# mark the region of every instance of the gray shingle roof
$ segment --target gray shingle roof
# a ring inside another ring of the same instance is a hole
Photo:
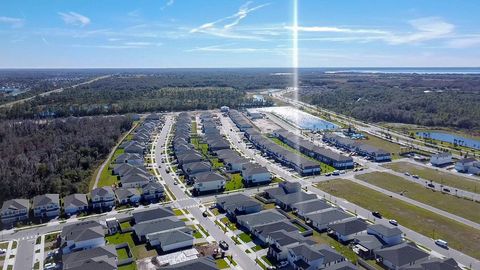
[[[218,197],[217,198],[217,204],[221,206],[225,211],[229,211],[232,212],[236,210],[236,209],[240,209],[245,207],[249,207],[259,205],[261,205],[261,203],[255,200],[250,197],[243,194],[234,194],[230,195]]]
[[[29,200],[25,199],[12,199],[4,202],[1,209],[2,212],[7,210],[8,209],[15,210],[26,209],[28,210],[30,205],[29,202]]]
[[[337,263],[323,269],[324,270],[357,270],[358,268],[350,262],[348,261],[344,261]]]
[[[133,218],[137,224],[143,222],[158,219],[174,216],[175,215],[173,211],[170,207],[160,207],[158,208],[142,210],[137,210],[132,213]]]
[[[135,224],[133,228],[135,232],[138,236],[142,236],[153,233],[185,227],[185,222],[177,219],[176,217],[164,217],[166,218],[152,220]]]
[[[404,243],[390,247],[384,248],[376,251],[375,254],[381,257],[385,260],[387,260],[397,266],[402,266],[428,257],[429,254],[421,250],[412,243]]]
[[[185,270],[193,270],[191,269],[200,270],[214,270],[218,269],[215,260],[211,257],[200,257],[200,258],[192,260],[191,260],[177,264],[168,266],[160,267],[160,269],[166,269]]]
[[[269,224],[282,221],[282,220],[286,220],[288,219],[277,211],[272,209],[273,210],[267,210],[256,213],[240,216],[237,219],[237,220],[249,225],[251,227],[252,227]]]
[[[76,242],[99,238],[103,238],[105,235],[105,228],[99,223],[95,221],[83,221],[85,222],[80,222],[68,225],[63,228],[61,234],[62,241],[72,241]]]
[[[110,245],[98,247],[95,248],[79,251],[68,254],[62,256],[63,269],[80,269],[76,268],[85,263],[89,260],[96,260],[102,257],[106,259],[111,258],[115,259],[117,257],[117,253],[114,246]],[[109,264],[108,259],[106,264]]]
[[[220,175],[219,173],[213,172],[203,172],[196,174],[193,176],[195,180],[195,182],[202,183],[206,182],[219,181],[224,181],[226,180],[224,176]]]
[[[295,210],[301,211],[308,214],[309,213],[319,211],[325,209],[331,208],[332,206],[323,200],[321,199],[315,199],[313,200],[305,201],[293,204],[291,208]]]
[[[42,195],[38,195],[33,198],[33,208],[46,205],[52,203],[59,205],[59,194],[46,194]]]
[[[114,195],[113,189],[109,186],[105,186],[105,187],[96,188],[91,191],[91,196],[94,197],[99,196],[103,197],[107,195]]]
[[[132,196],[140,196],[140,192],[135,188],[119,188],[115,190],[115,194],[117,197],[119,201],[130,198]]]
[[[70,207],[83,207],[88,206],[88,202],[86,194],[73,194],[66,196],[64,199],[64,206],[65,208]]]
[[[356,218],[351,220],[342,221],[338,223],[330,225],[329,228],[334,231],[340,234],[345,236],[364,231],[366,230],[368,225],[367,224],[363,219]]]
[[[309,219],[316,223],[323,224],[328,224],[333,222],[338,221],[351,217],[352,216],[348,214],[343,211],[336,208],[331,208],[333,209],[326,209],[320,212],[307,215],[305,216]]]
[[[382,224],[375,224],[368,226],[368,229],[374,230],[376,232],[387,237],[389,237],[397,235],[402,234],[402,232],[399,228],[395,227],[389,227]]]
[[[160,242],[162,247],[163,246],[170,245],[172,244],[179,243],[191,240],[195,239],[194,238],[193,236],[180,230],[172,230],[174,231],[163,232],[152,234],[147,237],[151,241],[156,240]]]

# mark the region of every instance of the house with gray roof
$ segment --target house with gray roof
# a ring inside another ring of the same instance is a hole
[[[116,157],[113,163],[116,164],[123,164],[125,163],[135,165],[143,165],[144,161],[143,156],[139,154],[133,153],[135,154],[128,153],[124,153]]]
[[[11,225],[17,222],[27,220],[29,216],[30,204],[29,200],[25,199],[13,199],[4,201],[0,212],[1,220],[4,225]]]
[[[225,158],[224,157],[223,162],[225,165],[226,170],[231,173],[240,172],[241,172],[244,167],[244,166],[248,166],[250,163],[251,162],[247,159],[239,155],[234,155],[236,156]]]
[[[374,258],[374,253],[375,251],[384,247],[384,244],[377,236],[368,234],[360,234],[355,236],[353,241],[354,243],[353,249],[355,253],[359,255],[361,257],[368,260]]]
[[[264,167],[257,164],[251,164],[249,163],[244,165],[241,172],[243,180],[245,185],[248,186],[263,184],[267,184],[271,182],[272,178],[272,176],[270,172]]]
[[[193,189],[195,194],[198,194],[210,192],[216,192],[224,190],[226,182],[225,177],[216,172],[210,172],[206,172],[198,173],[192,176],[193,183]]]
[[[168,252],[170,251],[188,248],[193,246],[194,242],[194,238],[191,234],[179,229],[175,229],[175,230],[159,232],[160,233],[153,233],[146,236],[147,240],[151,246],[156,247],[160,249],[164,252]]]
[[[328,226],[341,221],[348,218],[352,218],[352,216],[337,208],[330,208],[315,213],[306,215],[306,219],[307,223],[308,223],[315,228],[320,231],[327,230]]]
[[[346,260],[344,257],[327,245],[309,245],[302,243],[288,249],[288,255],[287,259],[291,266],[295,269],[322,269],[336,264],[342,262]]]
[[[68,195],[63,199],[64,206],[63,206],[65,214],[69,216],[74,215],[81,212],[85,212],[88,211],[89,203],[88,205],[88,200],[86,194],[80,194],[79,193],[75,194]]]
[[[203,172],[207,172],[211,171],[212,167],[209,162],[201,161],[199,162],[194,162],[186,164],[182,167],[182,170],[187,177],[188,178],[193,175],[199,173]]]
[[[132,227],[136,235],[141,241],[145,241],[148,235],[160,232],[166,232],[171,231],[177,229],[187,229],[185,226],[185,222],[180,220],[175,217],[164,217],[166,218],[157,219],[146,222],[137,223]]]
[[[102,187],[93,189],[91,192],[91,197],[92,207],[95,209],[110,209],[115,206],[115,194],[112,188],[108,186],[104,187]]]
[[[237,223],[242,226],[246,228],[248,231],[252,232],[256,226],[260,226],[287,220],[287,218],[283,215],[277,211],[273,209],[269,210],[266,210],[259,212],[251,214],[239,216],[237,218]]]
[[[114,245],[107,245],[105,246],[95,247],[95,248],[84,250],[79,251],[63,255],[62,258],[62,265],[64,270],[75,270],[86,269],[90,270],[103,269],[110,270],[117,269],[117,253]]]
[[[122,188],[117,188],[115,191],[116,199],[117,197],[117,202],[121,205],[127,204],[136,205],[140,202],[141,196],[140,191],[136,188],[128,188],[120,187]]]
[[[329,266],[323,269],[324,270],[356,270],[360,269],[358,267],[354,265],[350,262],[346,260]]]
[[[62,251],[63,254],[67,254],[75,251],[89,249],[106,245],[105,244],[105,232],[106,228],[102,225],[96,221],[84,221],[64,226],[60,234]]]
[[[275,203],[282,208],[286,210],[290,210],[294,204],[301,202],[317,199],[317,196],[314,194],[309,194],[305,192],[301,191],[299,192],[298,192],[282,195],[275,196]]]
[[[460,270],[462,269],[458,264],[453,258],[435,258],[431,257],[433,258],[429,258],[422,260],[416,262],[412,265],[402,268],[402,270]]]
[[[294,213],[303,218],[308,214],[314,213],[325,209],[332,208],[332,205],[331,205],[324,200],[322,199],[314,199],[312,200],[304,201],[292,204],[291,208]]]
[[[380,240],[384,242],[386,246],[390,246],[399,244],[403,242],[403,233],[398,227],[394,226],[388,226],[381,224],[374,224],[367,227],[367,233],[373,235],[377,236]]]
[[[189,270],[195,269],[196,270],[215,270],[219,269],[217,266],[216,261],[211,257],[199,257],[199,258],[187,261],[172,265],[159,267],[159,269]]]
[[[175,215],[171,207],[158,207],[154,208],[150,208],[138,210],[133,211],[132,215],[133,219],[136,224],[153,220],[160,219],[168,217],[172,217],[175,216]]]
[[[235,150],[229,149],[222,149],[224,150],[220,150],[214,151],[214,152],[220,161],[224,162],[225,161],[229,159],[233,159],[239,156],[239,155]]]
[[[32,208],[33,208],[34,215],[35,217],[44,218],[49,218],[58,217],[60,213],[60,207],[59,194],[45,194],[43,195],[38,195],[33,198]]]
[[[281,220],[281,221],[253,227],[251,234],[253,235],[259,240],[263,243],[266,244],[268,243],[268,238],[270,234],[277,231],[282,230],[289,232],[297,232],[300,230],[294,224],[287,220]]]
[[[418,248],[415,244],[410,242],[411,243],[404,243],[389,247],[385,248],[375,251],[375,258],[387,269],[396,270],[410,266],[414,265],[416,263],[429,257],[429,254],[422,250]]]
[[[183,154],[177,156],[178,163],[181,167],[182,166],[185,164],[202,161],[204,159],[202,155],[200,153],[196,152],[195,153],[191,153]]]
[[[269,257],[274,258],[278,261],[283,261],[287,260],[288,256],[288,248],[299,245],[299,244],[304,243],[308,245],[314,245],[317,243],[312,240],[301,235],[298,230],[292,231],[281,230],[270,233],[267,238],[267,243],[269,243],[269,246],[267,254]]]
[[[222,196],[217,197],[216,202],[218,208],[226,212],[230,216],[234,218],[239,215],[249,214],[259,212],[263,209],[262,204],[258,201],[250,197],[239,193],[230,195]]]
[[[142,189],[142,194],[141,194],[143,201],[148,202],[157,202],[163,198],[164,198],[165,194],[165,190],[163,186],[163,185],[158,182],[154,181],[152,181],[142,186],[141,191]]]
[[[336,236],[338,240],[345,243],[353,240],[359,234],[364,233],[367,229],[368,224],[362,219],[358,218],[354,218],[352,219],[347,219],[333,224],[328,226],[328,229]]]
[[[150,181],[151,181],[151,175],[146,173],[134,173],[123,176],[120,178],[121,186],[125,188],[138,188],[146,184]]]
[[[127,153],[137,154],[142,155],[145,153],[145,147],[143,146],[139,143],[135,141],[134,142],[134,143],[129,145],[124,148],[124,152]]]

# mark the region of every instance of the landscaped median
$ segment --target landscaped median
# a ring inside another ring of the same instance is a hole
[[[406,197],[442,210],[478,223],[480,223],[480,203],[469,200],[429,189],[422,185],[406,180],[399,176],[383,172],[374,172],[366,174],[357,175],[356,178],[384,189],[397,193],[401,193]]]
[[[386,218],[395,219],[402,225],[426,236],[435,239],[441,238],[449,242],[449,246],[475,258],[480,259],[480,231],[471,227],[421,208],[398,199],[393,198],[348,180],[339,179],[318,183],[316,187],[334,196],[346,199],[350,202],[372,211],[378,211]],[[410,236],[406,235],[407,239]]]
[[[435,169],[428,168],[423,166],[414,164],[407,162],[396,162],[383,165],[385,167],[401,173],[407,172],[413,175],[417,175],[422,178],[428,180],[441,184],[455,188],[475,193],[480,193],[480,181],[471,180],[465,177]]]

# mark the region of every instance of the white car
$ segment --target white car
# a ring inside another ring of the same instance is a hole
[[[54,269],[56,268],[56,264],[54,263],[48,263],[44,265],[44,269],[47,269],[45,270],[50,269]]]
[[[398,226],[398,222],[396,220],[392,219],[388,221],[390,222],[389,223],[395,226]]]
[[[444,248],[448,248],[448,242],[444,240],[440,239],[436,239],[438,240],[435,240],[435,244],[439,246]]]

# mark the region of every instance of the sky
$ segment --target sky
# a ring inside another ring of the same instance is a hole
[[[5,0],[0,2],[0,68],[206,68],[229,67],[292,67],[293,0],[95,0]],[[480,67],[480,1],[473,0],[298,0],[299,66],[304,67]]]

